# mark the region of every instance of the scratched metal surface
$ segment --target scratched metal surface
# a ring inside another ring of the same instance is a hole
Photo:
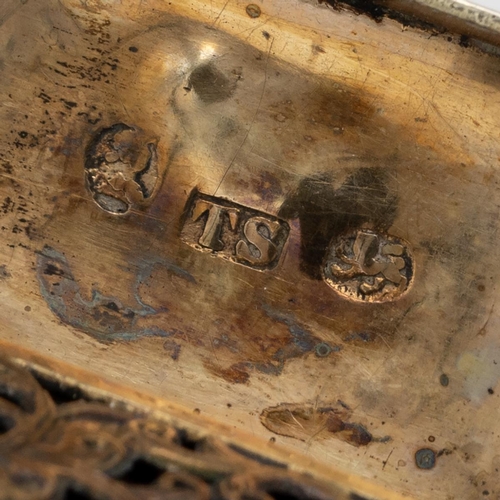
[[[497,415],[500,369],[499,316],[496,304],[498,269],[499,58],[464,45],[458,35],[444,33],[434,36],[387,19],[378,24],[366,17],[310,3],[278,1],[250,7],[238,0],[171,4],[155,0],[132,2],[46,0],[3,3],[0,9],[1,130],[0,179],[2,244],[0,248],[1,337],[162,396],[365,477],[415,498],[498,498],[499,428]]]

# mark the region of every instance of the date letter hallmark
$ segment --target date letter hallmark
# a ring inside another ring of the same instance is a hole
[[[260,270],[267,270],[275,268],[279,261],[289,233],[289,227],[287,223],[273,216],[221,199],[195,192],[191,197],[186,208],[184,222],[181,234],[182,240],[189,245],[201,251],[213,254],[224,259]]]
[[[413,260],[406,243],[394,237],[381,235],[367,230],[359,230],[336,239],[330,244],[323,267],[323,275],[326,283],[343,296],[356,301],[369,302],[381,302],[392,301],[399,297],[409,288],[413,275]]]

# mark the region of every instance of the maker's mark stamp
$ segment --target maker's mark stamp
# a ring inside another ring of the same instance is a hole
[[[181,234],[182,240],[189,245],[201,251],[213,254],[227,260],[260,270],[273,269],[278,263],[289,233],[289,227],[287,223],[273,216],[221,199],[195,192],[191,197],[186,208],[185,218]]]
[[[413,275],[413,260],[406,243],[395,237],[381,235],[367,230],[359,230],[336,239],[329,246],[323,266],[323,275],[325,280],[332,288],[345,297],[358,301],[373,302],[382,302],[394,300],[400,296],[409,288]]]

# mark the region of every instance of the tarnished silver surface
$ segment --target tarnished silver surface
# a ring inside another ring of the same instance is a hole
[[[500,136],[500,68],[491,39],[446,25],[420,23],[384,10],[358,12],[337,3],[320,4],[295,0],[251,3],[239,1],[81,0],[8,1],[1,6],[0,159],[0,288],[2,340],[17,344],[206,414],[231,428],[237,427],[358,475],[368,477],[398,494],[424,498],[475,498],[498,495],[499,437],[497,407],[500,377],[498,231]]]

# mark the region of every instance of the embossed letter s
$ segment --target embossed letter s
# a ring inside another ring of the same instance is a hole
[[[262,217],[252,217],[246,223],[244,227],[244,235],[248,241],[240,240],[236,246],[236,259],[245,261],[253,265],[262,266],[268,265],[276,258],[277,252],[277,247],[273,240],[281,226],[279,222],[266,219]]]

